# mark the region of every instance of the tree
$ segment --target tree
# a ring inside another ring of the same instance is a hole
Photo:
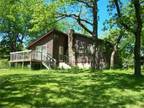
[[[134,69],[135,67],[134,71],[134,75],[139,76],[141,76],[141,68],[140,57],[141,41],[142,24],[141,3],[139,0],[131,0],[131,6],[133,7],[131,7],[134,11],[134,20],[126,19],[128,17],[123,14],[125,13],[122,13],[122,7],[121,9],[122,4],[121,4],[120,0],[112,0],[111,3],[115,6],[117,15],[116,16],[116,21],[117,25],[122,27],[129,32],[133,33],[135,39],[134,48]]]
[[[68,0],[65,2],[69,3],[69,4],[71,7],[66,6],[67,9],[68,7],[68,10],[64,9],[63,9],[58,12],[59,17],[63,18],[68,17],[75,19],[77,22],[81,27],[82,28],[91,35],[92,35],[94,42],[94,47],[93,56],[92,67],[97,69],[99,69],[99,61],[98,63],[99,59],[97,58],[96,60],[96,52],[100,52],[98,50],[99,43],[98,42],[98,6],[97,4],[98,0]],[[76,11],[68,11],[72,8],[76,9],[74,10]],[[92,30],[90,29],[92,26]],[[63,8],[65,7],[63,6],[62,6]],[[84,12],[86,11],[87,13]]]
[[[50,24],[56,20],[54,16],[55,10],[55,8],[51,8],[51,6],[45,3],[46,2],[42,0],[36,1],[38,0],[10,0],[4,1],[6,0],[0,0],[0,30],[1,36],[0,34],[1,39],[1,43],[3,43],[8,44],[5,46],[9,46],[6,48],[9,48],[9,52],[13,52],[19,50],[21,50],[22,47],[20,46],[24,46],[26,45],[25,42],[29,41],[38,37],[44,34],[50,29],[55,27],[56,29],[57,25],[55,24],[56,23]]]
[[[118,67],[118,63],[120,65],[121,64],[119,59],[118,61],[119,58],[118,55],[120,55],[119,52],[119,47],[118,49],[121,40],[124,34],[124,31],[123,31],[119,29],[113,29],[109,31],[108,36],[104,39],[112,43],[113,44],[113,48],[111,49],[113,49],[111,53],[110,62],[110,68],[113,69],[121,67],[119,65]]]
[[[132,61],[133,57],[134,40],[134,39],[132,35],[132,33],[130,33],[124,30],[122,30],[119,28],[114,28],[110,30],[109,29],[108,33],[106,33],[104,40],[111,42],[116,50],[113,49],[111,56],[111,66],[112,70],[114,68],[122,68],[122,63],[127,65],[128,66],[132,67],[133,65]],[[119,39],[119,43],[118,41]],[[113,57],[112,55],[113,53]]]

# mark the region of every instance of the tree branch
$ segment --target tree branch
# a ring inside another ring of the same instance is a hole
[[[118,1],[119,0],[114,0],[114,4],[115,4],[118,17],[120,20],[122,17],[122,16],[120,8]],[[133,33],[134,33],[134,30],[129,27],[128,25],[121,21],[119,22],[120,24],[121,25],[127,30]]]
[[[91,22],[88,21],[87,20],[83,19],[80,17],[80,14],[79,15],[76,15],[76,14],[66,14],[66,13],[58,13],[59,15],[58,17],[65,17],[66,18],[66,17],[69,17],[75,19],[79,25],[89,33],[92,35],[92,31],[87,28],[84,23],[86,23],[92,26],[93,24]],[[83,22],[85,22],[83,23]]]

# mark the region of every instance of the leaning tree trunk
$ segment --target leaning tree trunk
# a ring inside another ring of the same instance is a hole
[[[113,50],[111,54],[110,63],[110,68],[113,69],[115,68],[115,58],[117,51],[117,44],[115,44],[113,48]]]

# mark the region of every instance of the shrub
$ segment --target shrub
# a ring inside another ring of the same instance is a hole
[[[0,59],[0,69],[5,69],[9,67],[9,63],[7,59]]]

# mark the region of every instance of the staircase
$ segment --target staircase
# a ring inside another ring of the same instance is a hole
[[[51,55],[47,54],[42,54],[42,61],[43,67],[44,65],[47,69],[54,68],[56,65],[56,61]]]
[[[48,69],[56,67],[56,61],[51,55],[47,53],[43,53],[38,51],[33,51],[33,53],[32,54],[35,60],[41,61],[42,65]],[[71,67],[68,62],[68,56],[64,55],[60,55],[62,56],[59,56],[59,66],[57,67],[64,69],[70,69]]]
[[[56,66],[56,61],[50,54],[41,52],[39,51],[33,50],[31,54],[32,56],[33,61],[34,60],[41,61],[42,65],[48,69],[52,68]]]

